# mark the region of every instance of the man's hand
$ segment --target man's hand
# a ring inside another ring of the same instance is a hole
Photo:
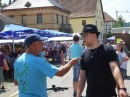
[[[78,61],[81,60],[81,58],[74,58],[70,60],[70,62],[72,65],[76,65],[80,62]]]
[[[123,90],[119,90],[119,97],[128,97],[128,96],[127,92]]]

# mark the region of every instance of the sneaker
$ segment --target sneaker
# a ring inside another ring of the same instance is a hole
[[[4,90],[4,86],[3,85],[1,89]]]

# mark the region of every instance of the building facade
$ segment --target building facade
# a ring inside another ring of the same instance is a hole
[[[73,29],[73,32],[76,33],[80,33],[82,30],[84,25],[87,24],[93,24],[97,26],[99,31],[100,32],[101,32],[100,36],[99,38],[102,42],[103,38],[103,34],[102,32],[104,32],[104,21],[103,23],[104,17],[102,4],[102,0],[81,0],[83,1],[77,0],[56,0],[57,2],[63,6],[63,7],[72,12],[70,15],[70,23]]]
[[[116,20],[111,17],[110,15],[105,12],[104,13],[104,18],[105,16],[104,25],[104,34],[108,34],[106,33],[111,32],[111,30],[113,26],[116,21]]]
[[[52,30],[57,30],[62,29],[69,31],[70,29],[70,21],[69,19],[70,11],[67,10],[60,5],[56,2],[53,0],[35,0],[15,0],[14,2],[10,3],[10,5],[4,9],[2,10],[2,14],[3,13],[9,17],[13,19],[22,25],[29,27],[35,28],[43,30],[47,29]]]

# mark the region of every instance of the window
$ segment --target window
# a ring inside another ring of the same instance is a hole
[[[97,10],[97,15],[98,13],[98,8]]]
[[[101,22],[101,28],[102,26],[102,20]]]
[[[96,21],[96,27],[97,25],[97,19]]]
[[[22,24],[25,25],[27,24],[26,16],[22,16]]]
[[[62,25],[63,23],[63,15],[62,17]]]
[[[68,24],[68,17],[66,17],[66,24]]]
[[[14,16],[9,16],[9,18],[14,19]]]
[[[37,24],[42,24],[42,14],[38,14],[37,17]]]
[[[86,25],[86,20],[82,20],[82,26]]]
[[[58,22],[59,17],[58,19],[58,14],[56,15],[57,25],[59,21]]]

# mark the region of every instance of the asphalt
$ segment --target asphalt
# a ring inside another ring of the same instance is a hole
[[[51,88],[53,86],[51,85],[56,85],[58,87],[64,88],[68,88],[68,90],[60,91],[55,92],[51,90],[48,91],[48,97],[73,97],[73,93],[72,78],[72,69],[63,77],[59,77],[55,76],[53,79],[47,78],[47,88]],[[14,86],[13,81],[14,80],[10,79],[8,80],[7,80],[5,85],[6,87],[5,91],[0,90],[0,97],[18,97],[18,91],[17,86]],[[127,91],[130,95],[130,59],[128,62],[128,67],[127,71],[128,69],[127,73],[128,77],[129,78],[125,79],[125,85],[127,89]],[[85,96],[85,94],[86,86],[82,94],[82,96],[86,97]],[[53,64],[56,65],[58,67],[62,66],[59,64]]]

